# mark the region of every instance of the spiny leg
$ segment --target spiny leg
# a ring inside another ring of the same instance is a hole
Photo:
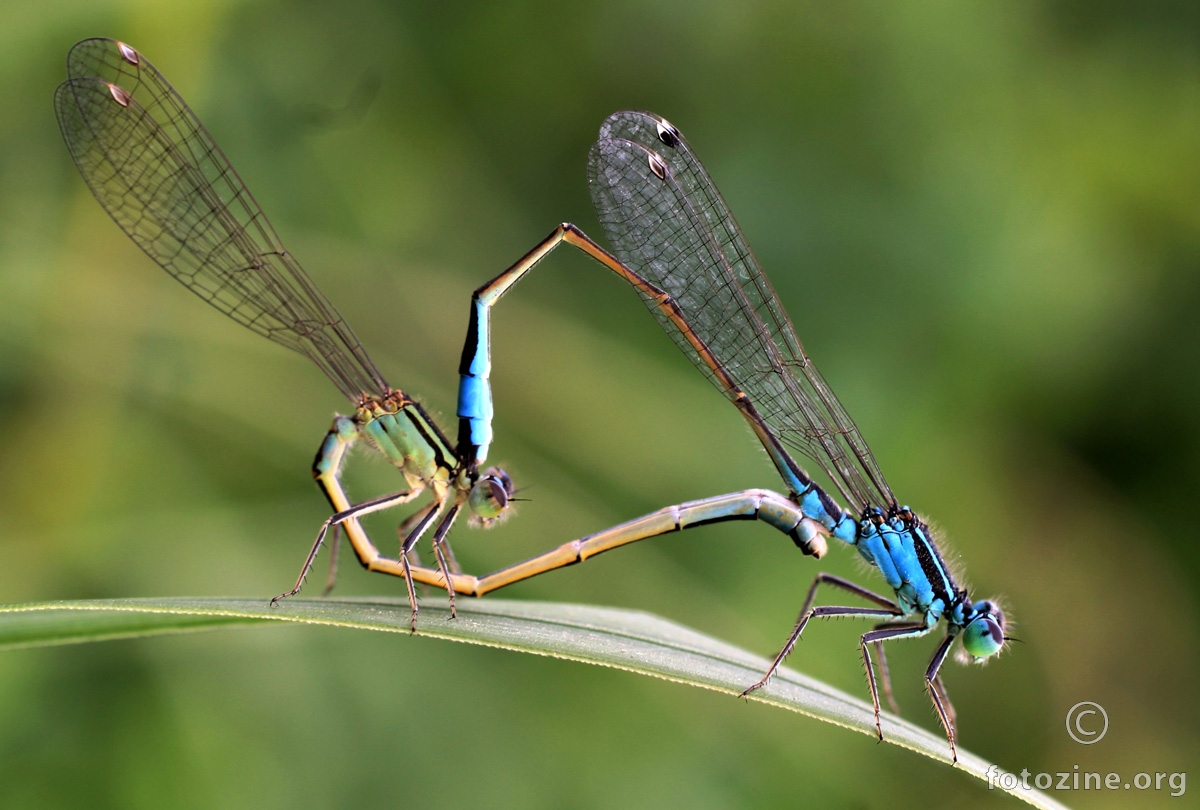
[[[434,534],[432,545],[445,585],[448,594],[450,606],[450,619],[456,619],[455,590],[446,553],[448,549],[445,543],[445,537],[456,518],[461,508],[461,503],[455,503],[450,509],[439,525]]]
[[[831,574],[820,572],[814,579],[806,596],[806,600],[800,612],[801,617],[813,605],[819,585],[824,584],[838,588],[889,610],[893,616],[901,616],[905,613],[895,601],[867,589],[849,580]]]
[[[878,659],[879,675],[882,685],[884,697],[891,711],[895,714],[899,714],[900,710],[895,699],[885,652],[881,642],[875,642],[873,646]],[[879,629],[887,625],[877,625],[875,629]]]
[[[397,528],[400,547],[403,548],[404,542],[417,524],[424,518],[427,511],[437,508],[438,504],[434,501],[418,510],[401,522]],[[405,557],[409,567],[409,577],[414,570],[421,570],[421,562],[418,548],[414,545],[406,553],[401,550],[401,555]],[[421,595],[425,596],[428,592],[427,584],[423,582]]]
[[[416,632],[417,615],[419,609],[414,585],[413,568],[409,561],[409,554],[415,547],[422,536],[444,505],[444,501],[435,500],[432,504],[419,512],[420,518],[413,529],[404,539],[399,557],[403,570],[411,608],[410,627],[412,632]]]
[[[939,675],[939,671],[954,640],[954,636],[947,636],[936,650],[927,668],[925,675],[926,687],[946,734],[951,750],[953,763],[957,763],[956,738],[956,714],[946,692]]]
[[[322,545],[330,529],[346,521],[377,511],[406,503],[420,494],[421,489],[384,496],[363,502],[331,516],[322,524],[317,537],[307,557],[293,589],[274,597],[271,601],[272,606],[276,605],[280,599],[291,597],[300,591]]]
[[[932,629],[926,622],[907,624],[897,624],[876,629],[863,634],[860,640],[860,646],[873,705],[877,734],[880,741],[884,740],[881,724],[881,708],[878,688],[869,647],[884,641],[905,638],[915,638],[927,634]]]
[[[406,545],[407,539],[419,522],[425,519],[428,511],[435,510],[439,505],[438,501],[433,501],[410,515],[396,527],[401,549]],[[421,566],[417,547],[413,545],[407,552],[411,563],[415,566]]]
[[[410,563],[407,554],[402,553],[399,558],[403,571],[403,577],[406,587],[407,593],[410,603],[410,632],[415,633],[417,629],[418,602]]]
[[[893,713],[899,714],[900,710],[894,696],[887,659],[882,642],[878,641],[873,643],[873,647],[878,660],[879,675],[882,682],[884,697]],[[883,629],[895,625],[891,623],[882,623],[875,626],[875,630]]]
[[[953,706],[950,702],[948,696],[944,683],[939,674],[933,681],[933,685],[938,691],[942,700],[951,724],[955,730],[955,737],[957,737],[957,731],[956,712]]]
[[[777,655],[761,680],[747,688],[740,696],[745,697],[756,690],[764,687],[795,646],[808,622],[814,618],[842,617],[861,618],[873,618],[895,616],[890,610],[882,609],[845,606],[820,606],[811,609],[801,616],[784,646]]]
[[[342,533],[342,526],[339,524],[333,527],[333,534],[330,543],[330,559],[329,570],[325,586],[322,592],[322,596],[328,596],[332,591],[335,585],[337,572],[340,544]]]
[[[440,545],[450,572],[454,574],[462,575],[462,571],[456,559],[448,540],[443,533]],[[406,553],[415,572],[421,570],[421,565],[418,546],[414,546]],[[398,531],[402,541],[408,534],[415,523],[415,519],[420,517],[419,513],[412,516],[399,526]],[[438,572],[443,575],[443,579],[445,579],[440,562],[439,564]],[[428,508],[432,508],[438,504],[431,504]],[[449,590],[444,584],[442,587]]]
[[[443,538],[440,544],[449,565],[450,572],[457,574],[462,574],[462,569],[456,558],[448,538]]]
[[[893,618],[904,615],[902,609],[893,601],[846,579],[822,572],[817,575],[810,586],[804,603],[792,632],[787,641],[761,679],[742,693],[743,697],[766,685],[777,669],[791,652],[801,635],[810,618],[840,615],[869,617],[880,616]],[[880,606],[879,610],[847,607],[821,608],[812,608],[820,584],[826,584],[843,590]]]

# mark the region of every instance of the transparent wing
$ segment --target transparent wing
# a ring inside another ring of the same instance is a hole
[[[667,121],[648,113],[627,111],[614,114],[605,121],[589,157],[589,186],[598,215],[617,257],[675,298],[691,327],[711,351],[737,387],[752,399],[768,429],[786,446],[819,463],[848,501],[860,507],[893,504],[893,495],[857,428],[805,353],[789,319],[715,185],[682,136]],[[738,394],[712,372],[685,337],[655,306],[649,307],[676,342],[715,385],[731,398]]]
[[[200,121],[161,74],[146,59],[127,45],[108,39],[88,39],[75,44],[68,56],[68,79],[55,92],[55,107],[61,131],[75,163],[101,205],[142,250],[193,292],[237,322],[270,339],[311,358],[351,400],[385,393],[389,388],[348,325],[283,246],[261,209]]]

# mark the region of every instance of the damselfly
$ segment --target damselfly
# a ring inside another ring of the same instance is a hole
[[[316,455],[312,473],[336,512],[322,526],[294,588],[271,602],[298,592],[328,531],[342,524],[360,561],[365,568],[404,577],[416,625],[417,607],[414,580],[445,586],[456,564],[445,535],[464,508],[488,526],[505,513],[514,492],[510,478],[499,468],[480,469],[491,441],[491,407],[487,360],[462,376],[458,442],[453,444],[413,397],[388,385],[347,324],[286,250],[259,206],[202,124],[170,84],[140,53],[124,43],[100,38],[78,42],[67,55],[68,79],[56,89],[55,105],[60,128],[73,158],[98,201],[140,248],[189,289],[239,323],[312,359],[355,405],[353,417],[337,416]],[[348,448],[363,439],[399,469],[405,490],[352,506],[340,483],[339,472]],[[428,490],[432,500],[400,525],[401,553],[395,559],[382,556],[355,518],[412,501]],[[437,572],[410,568],[410,553],[432,525]]]
[[[789,533],[803,552],[819,557],[825,550],[824,537],[830,535],[854,546],[865,560],[880,571],[895,596],[890,599],[840,577],[818,573],[808,591],[796,625],[764,676],[742,694],[764,687],[814,618],[856,617],[880,620],[859,642],[881,740],[879,688],[871,651],[876,650],[885,695],[895,711],[882,642],[927,635],[944,619],[947,631],[924,672],[926,687],[956,758],[956,717],[939,672],[954,641],[961,637],[962,657],[978,663],[998,653],[1006,643],[1004,613],[993,600],[972,601],[948,569],[927,524],[895,498],[858,429],[804,351],[790,321],[716,186],[679,131],[665,120],[649,113],[626,111],[606,119],[589,157],[589,186],[596,210],[620,264],[614,266],[574,227],[564,223],[527,256],[492,282],[491,288],[507,289],[562,241],[579,246],[630,281],[676,343],[741,412],[764,447],[790,491],[788,498],[756,489],[677,506],[560,547],[518,565],[455,584],[460,592],[478,595],[518,580],[579,561],[606,550],[670,531],[721,520],[758,517]],[[794,450],[818,464],[853,511],[848,511],[807,474],[791,455]],[[813,606],[820,585],[836,587],[873,606]]]

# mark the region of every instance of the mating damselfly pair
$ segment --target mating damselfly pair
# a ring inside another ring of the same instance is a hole
[[[474,292],[460,370],[457,439],[452,441],[413,397],[387,384],[351,330],[282,244],[262,211],[202,124],[164,77],[135,49],[111,39],[88,39],[74,46],[68,56],[68,78],[55,93],[59,124],[73,158],[99,202],[136,244],[186,287],[241,324],[312,359],[355,405],[354,415],[336,417],[316,456],[312,472],[335,512],[321,527],[294,587],[271,602],[297,594],[330,533],[333,559],[342,530],[363,567],[403,578],[417,629],[417,582],[447,589],[453,616],[455,594],[475,596],[638,540],[713,522],[759,519],[783,532],[807,555],[820,558],[830,535],[853,546],[882,574],[895,597],[885,597],[839,577],[819,573],[808,590],[798,621],[764,676],[743,694],[764,687],[814,617],[862,617],[878,623],[859,640],[881,740],[876,654],[885,696],[894,707],[882,642],[927,635],[944,620],[947,630],[925,672],[926,685],[955,757],[956,718],[938,671],[957,638],[966,658],[981,661],[999,652],[1006,643],[1004,614],[993,601],[972,601],[951,575],[926,524],[894,497],[860,433],[805,353],[789,319],[715,186],[677,128],[647,112],[619,112],[606,119],[589,156],[589,189],[614,254],[565,222],[514,265]],[[629,282],[683,351],[744,416],[778,470],[789,494],[755,489],[673,505],[479,578],[462,572],[451,550],[447,533],[464,512],[486,526],[504,515],[515,493],[504,470],[484,466],[492,438],[489,311],[516,282],[563,242],[578,248]],[[364,440],[400,470],[404,489],[353,505],[338,478],[348,448]],[[414,501],[427,491],[432,498],[401,522],[398,555],[382,555],[358,522],[364,515]],[[812,606],[822,583],[849,593],[871,606]],[[799,453],[820,466],[849,510],[808,476],[792,454]],[[437,567],[421,566],[412,552],[429,532]]]

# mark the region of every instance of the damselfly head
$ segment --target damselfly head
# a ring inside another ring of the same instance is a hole
[[[483,527],[489,527],[505,516],[514,492],[512,480],[502,468],[493,467],[485,470],[471,488],[468,497],[468,504],[474,515]]]
[[[970,612],[973,616],[962,630],[962,641],[963,649],[974,663],[980,663],[999,652],[1004,646],[1007,640],[1005,635],[1006,623],[1004,613],[997,604],[989,600],[984,600],[973,604]]]

